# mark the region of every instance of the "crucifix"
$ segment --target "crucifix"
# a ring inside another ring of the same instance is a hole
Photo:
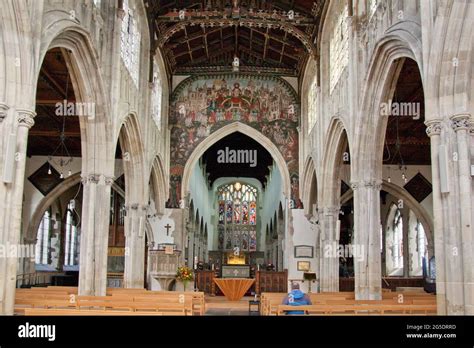
[[[168,224],[164,226],[166,230],[167,236],[169,236],[169,230],[171,227],[171,226],[168,222]]]

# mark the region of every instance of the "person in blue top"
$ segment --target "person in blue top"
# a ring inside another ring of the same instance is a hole
[[[283,303],[285,305],[298,306],[307,305],[311,305],[312,303],[308,295],[301,291],[298,283],[293,283],[291,292],[284,298]],[[304,314],[304,311],[300,311],[297,310],[293,311],[288,311],[287,314],[290,315],[300,315]]]

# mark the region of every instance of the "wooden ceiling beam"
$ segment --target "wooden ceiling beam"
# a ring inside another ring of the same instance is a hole
[[[52,85],[51,88],[52,86],[55,90],[57,92],[65,98],[67,98],[66,90],[63,87],[60,82],[57,81],[45,67],[44,65],[43,65],[40,71]]]

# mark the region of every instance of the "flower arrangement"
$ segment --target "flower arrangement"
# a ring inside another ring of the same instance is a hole
[[[182,281],[184,286],[184,291],[186,291],[186,286],[188,281],[192,281],[194,279],[193,272],[189,267],[183,266],[178,268],[176,275],[176,279],[179,281]]]

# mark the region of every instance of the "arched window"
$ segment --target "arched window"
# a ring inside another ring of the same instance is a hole
[[[65,237],[65,253],[64,266],[73,266],[77,265],[78,245],[78,234],[76,216],[77,216],[74,209],[74,203],[70,202],[68,206],[66,214]]]
[[[224,185],[218,188],[217,194],[218,196],[218,246],[220,250],[232,250],[237,247],[241,251],[257,251],[257,235],[256,231],[257,219],[257,199],[258,193],[257,189],[253,186],[236,182],[236,183]]]
[[[403,221],[401,211],[397,208],[393,221],[393,253],[392,253],[394,268],[403,268]]]
[[[317,80],[316,75],[315,75],[309,90],[308,97],[308,109],[307,107],[308,115],[308,132],[309,134],[312,130],[315,124],[318,117],[318,110],[319,102],[318,104],[319,92],[319,88],[317,84]]]
[[[140,48],[141,37],[137,23],[133,16],[133,11],[130,9],[128,0],[123,0],[123,7],[124,15],[122,20],[121,35],[121,56],[128,71],[136,87],[138,88],[139,76]]]
[[[158,129],[161,129],[162,95],[162,82],[161,80],[162,78],[159,67],[155,57],[153,65],[153,82],[152,99],[151,103],[152,107],[151,114],[152,112],[152,117]]]
[[[39,226],[37,236],[35,258],[35,263],[38,264],[44,265],[48,264],[49,240],[50,235],[52,227],[51,218],[51,210],[47,210],[44,214]]]
[[[346,6],[341,8],[340,12],[333,23],[333,28],[332,35],[330,39],[329,53],[330,75],[330,93],[332,93],[340,78],[345,68],[348,64],[349,54],[349,42],[348,37],[349,33],[347,21],[348,13],[348,7]]]

